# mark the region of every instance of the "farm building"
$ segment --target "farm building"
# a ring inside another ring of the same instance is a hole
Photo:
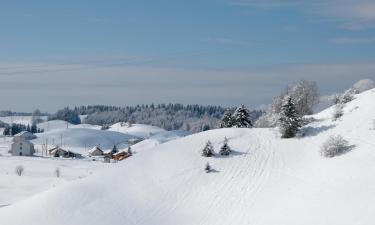
[[[58,146],[57,146],[49,150],[48,151],[49,155],[50,155],[54,157],[73,158],[74,158],[78,156],[77,154],[68,150],[65,150],[63,149]]]
[[[89,151],[89,156],[102,156],[104,154],[103,150],[102,150],[97,146],[96,146],[90,150]]]
[[[120,161],[125,159],[126,158],[130,157],[131,155],[128,153],[124,151],[120,151],[122,152],[115,153],[113,156],[113,159],[117,161]]]
[[[11,146],[9,153],[10,153],[14,156],[31,156],[35,153],[34,144],[30,142],[31,141],[25,139],[21,136],[16,136],[18,137],[14,137]]]

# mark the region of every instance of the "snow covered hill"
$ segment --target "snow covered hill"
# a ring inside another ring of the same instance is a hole
[[[9,124],[14,123],[27,125],[31,125],[32,123],[32,116],[8,116],[4,117],[0,117],[0,121],[2,121]],[[41,116],[41,119],[46,120],[47,118],[47,116]]]
[[[135,136],[112,131],[104,131],[95,129],[81,128],[67,128],[63,129],[54,129],[48,132],[37,134],[37,139],[33,140],[34,144],[41,145],[47,142],[50,146],[55,145],[59,145],[63,144],[62,147],[81,153],[86,154],[88,150],[95,146],[99,146],[104,149],[109,149],[116,145],[127,145],[127,140],[137,138]]]
[[[307,134],[304,138],[282,139],[276,129],[218,129],[192,135],[141,151],[112,168],[83,180],[75,181],[34,196],[26,200],[0,209],[0,224],[15,225],[24,225],[26,220],[28,225],[101,225],[105,224],[118,225],[128,224],[147,225],[226,225],[230,224],[243,225],[255,224],[260,225],[330,225],[334,224],[347,225],[366,225],[375,223],[375,162],[375,131],[372,123],[375,118],[375,91],[371,90],[356,96],[355,100],[347,104],[344,109],[344,116],[338,121],[332,122],[333,107],[313,116],[317,120],[303,128]],[[323,158],[319,153],[320,147],[329,135],[341,135],[355,146],[351,152],[332,158]],[[228,137],[233,154],[227,157],[205,158],[201,156],[201,150],[208,139],[212,142],[217,153],[225,137]],[[205,174],[204,167],[208,161],[215,171]]]
[[[149,125],[141,124],[133,124],[130,126],[126,123],[120,123],[122,122],[114,124],[107,130],[119,132],[131,135],[137,136],[141,138],[147,138],[152,136],[155,135],[166,132],[167,131],[159,127]]]
[[[85,124],[81,124],[75,125],[70,123],[66,121],[60,120],[53,120],[44,122],[38,124],[37,127],[42,129],[47,132],[50,131],[58,129],[73,128],[84,128],[100,130],[101,128],[101,126],[95,125]]]

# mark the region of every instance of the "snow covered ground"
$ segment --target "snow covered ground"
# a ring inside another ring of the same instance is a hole
[[[132,135],[137,136],[141,138],[146,138],[162,133],[166,132],[167,131],[163,129],[155,126],[140,124],[133,124],[130,126],[126,123],[115,123],[107,130],[119,132]]]
[[[32,141],[40,150],[42,145],[47,142],[50,146],[58,145],[64,148],[83,154],[87,154],[88,150],[89,150],[95,146],[98,146],[103,149],[109,149],[116,145],[119,147],[128,147],[128,140],[131,139],[138,138],[134,136],[112,131],[106,131],[94,129],[86,128],[66,128],[62,129],[56,129],[46,132],[38,134],[37,135],[38,138]]]
[[[101,161],[94,161],[90,158],[76,159],[68,159],[45,157],[41,157],[41,145],[48,141],[48,145],[51,149],[55,145],[61,145],[61,140],[64,148],[82,154],[86,156],[89,149],[96,145],[106,149],[112,148],[115,143],[120,149],[128,146],[127,140],[140,137],[113,131],[102,131],[99,126],[85,125],[87,124],[76,125],[68,124],[68,129],[65,121],[60,121],[56,120],[38,124],[43,128],[49,128],[47,132],[38,135],[37,139],[33,140],[36,146],[37,152],[35,157],[13,157],[8,152],[12,139],[11,137],[0,137],[0,208],[18,202],[36,194],[67,183],[85,178],[102,170],[110,167],[117,166],[117,164],[105,164]],[[146,139],[135,146],[133,151],[138,153],[144,149],[150,148],[164,142],[178,138],[187,134],[184,132],[169,132],[159,128],[163,133],[158,133],[150,139]],[[155,132],[158,128],[140,124],[135,126],[136,130],[145,134],[151,132]],[[18,165],[23,166],[25,170],[24,174],[20,177],[16,175],[15,170]],[[55,172],[58,167],[61,174],[57,179]]]
[[[32,116],[8,116],[4,117],[0,117],[0,121],[2,121],[9,124],[14,123],[22,124],[27,125],[29,124],[30,126],[32,123]],[[42,116],[41,119],[46,120],[47,118],[46,116]]]
[[[101,129],[101,126],[95,125],[85,124],[81,124],[75,125],[65,121],[59,120],[53,120],[44,122],[38,124],[37,127],[42,129],[46,132],[58,129],[73,128],[83,128],[99,130]]]
[[[340,120],[332,122],[332,108],[313,116],[318,121],[305,126],[306,136],[302,138],[282,139],[276,129],[218,129],[192,135],[138,152],[132,157],[101,173],[54,188],[12,205],[0,208],[0,224],[15,225],[32,224],[39,225],[101,225],[106,224],[177,225],[217,225],[240,224],[273,225],[279,224],[298,225],[351,225],[355,224],[366,225],[375,223],[375,162],[375,131],[372,126],[375,115],[375,90],[370,90],[359,95],[344,108],[345,114]],[[324,158],[319,155],[320,146],[331,135],[340,134],[354,146],[352,151],[334,158]],[[208,139],[212,142],[217,152],[225,137],[228,138],[234,153],[228,157],[205,158],[201,156],[201,150]],[[208,161],[215,171],[205,174],[204,167]]]

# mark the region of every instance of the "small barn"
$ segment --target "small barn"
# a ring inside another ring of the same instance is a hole
[[[20,138],[14,138],[12,144],[11,142],[11,147],[9,153],[10,153],[14,156],[31,156],[35,153],[34,144],[27,140]]]
[[[119,161],[123,160],[131,156],[130,154],[124,151],[120,151],[120,152],[114,154],[113,157],[114,160]]]
[[[93,147],[90,151],[89,149],[89,156],[102,156],[104,154],[103,150],[102,150],[97,146]]]
[[[78,156],[79,156],[79,155],[75,153],[68,150],[63,149],[58,146],[57,146],[49,150],[48,151],[49,155],[50,155],[54,157],[73,158],[74,158]]]

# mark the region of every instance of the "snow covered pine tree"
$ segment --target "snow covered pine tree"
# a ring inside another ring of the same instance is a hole
[[[231,150],[228,144],[228,140],[225,136],[224,142],[220,149],[220,155],[226,156],[230,154],[231,152]]]
[[[207,141],[206,145],[205,146],[202,151],[202,156],[206,157],[210,157],[213,156],[214,152],[213,146],[212,145],[210,141]]]
[[[283,103],[280,114],[280,117],[278,121],[279,126],[282,136],[282,138],[290,138],[295,137],[295,136],[299,130],[302,125],[302,119],[300,115],[299,115],[297,111],[294,103],[291,97],[290,96],[286,96]]]
[[[233,126],[233,118],[232,116],[233,110],[229,109],[227,109],[224,114],[221,120],[220,127],[221,128],[229,128]]]
[[[235,111],[232,116],[233,120],[233,123],[232,127],[241,128],[248,128],[253,127],[252,123],[249,118],[249,112],[247,108],[243,105],[240,105]]]

